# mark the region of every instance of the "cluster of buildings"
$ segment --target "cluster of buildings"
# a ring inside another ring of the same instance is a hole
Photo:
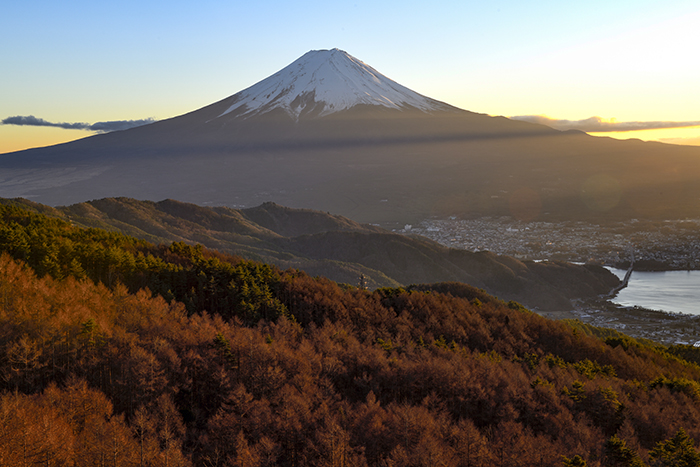
[[[473,251],[486,250],[526,260],[561,260],[575,262],[596,262],[607,265],[623,267],[633,257],[640,268],[657,269],[700,269],[700,220],[650,221],[632,220],[601,225],[578,221],[552,222],[522,222],[509,217],[489,217],[469,220],[453,218],[427,220],[418,225],[407,225],[400,232],[425,236],[445,246]]]

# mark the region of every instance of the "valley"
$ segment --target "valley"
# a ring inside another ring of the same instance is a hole
[[[555,260],[585,263],[592,262],[622,269],[628,268],[633,255],[635,271],[696,270],[700,268],[700,220],[675,220],[657,221],[639,220],[612,222],[597,224],[580,221],[550,222],[522,222],[509,217],[487,217],[478,219],[430,219],[415,225],[407,225],[394,231],[407,235],[422,235],[450,248],[458,248],[474,251],[486,250],[524,260]],[[613,329],[637,338],[648,339],[668,345],[679,344],[692,344],[700,340],[700,316],[623,306],[610,302],[606,296],[574,301],[573,309],[563,311],[536,310],[538,314],[553,319],[569,319],[596,326]]]

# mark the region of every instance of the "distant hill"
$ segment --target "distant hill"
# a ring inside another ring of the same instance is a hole
[[[600,266],[581,266],[560,262],[522,262],[513,258],[485,252],[475,253],[447,248],[423,237],[399,235],[370,225],[359,224],[344,217],[306,209],[290,209],[270,202],[251,209],[207,208],[171,200],[158,202],[140,201],[127,198],[97,200],[64,207],[53,208],[20,199],[1,201],[6,204],[17,204],[37,211],[62,217],[77,225],[118,231],[156,243],[185,242],[276,265],[283,268],[293,267],[343,283],[357,285],[360,275],[364,275],[370,288],[450,281],[464,282],[480,288],[507,301],[514,300],[531,307],[546,310],[571,310],[571,299],[597,296],[608,292],[619,283],[618,278]]]

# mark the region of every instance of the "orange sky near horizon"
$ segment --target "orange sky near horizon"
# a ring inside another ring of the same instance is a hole
[[[7,125],[0,125],[0,154],[28,149],[53,145],[68,142],[89,136],[94,133],[83,130],[71,130],[53,127],[42,127]]]
[[[97,133],[84,130],[74,130],[51,127],[21,126],[13,125],[0,125],[0,154],[63,143],[87,137]],[[600,137],[609,137],[622,140],[629,139],[640,139],[644,141],[658,141],[664,143],[696,146],[700,146],[700,127],[665,129],[619,132],[591,132],[590,135]]]
[[[609,137],[622,140],[629,139],[639,139],[645,141],[656,141],[669,144],[674,144],[696,146],[700,146],[700,127],[689,127],[685,128],[663,129],[620,132],[590,132],[589,134],[593,136],[605,137]]]

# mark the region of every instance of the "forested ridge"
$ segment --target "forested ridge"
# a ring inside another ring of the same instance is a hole
[[[180,243],[155,245],[113,232],[72,227],[69,223],[11,206],[0,206],[0,465],[293,466],[547,466],[700,465],[694,442],[700,439],[700,371],[698,350],[687,346],[667,348],[573,323],[547,320],[512,302],[504,302],[466,284],[446,283],[369,291]]]
[[[292,209],[268,202],[256,207],[237,210],[224,207],[205,207],[173,200],[156,202],[122,198],[107,198],[64,207],[53,208],[23,199],[0,199],[0,205],[10,205],[67,220],[78,226],[116,231],[158,244],[177,242],[202,245],[210,249],[277,266],[282,269],[295,268],[339,282],[356,284],[358,276],[363,275],[368,288],[399,287],[411,284],[452,281],[468,283],[507,300],[512,300],[543,310],[568,310],[572,308],[571,300],[591,298],[608,292],[620,283],[618,278],[600,265],[579,265],[550,261],[541,262],[521,261],[514,258],[484,251],[478,252],[447,248],[423,237],[402,235],[369,225],[362,225],[344,217],[307,209]]]

